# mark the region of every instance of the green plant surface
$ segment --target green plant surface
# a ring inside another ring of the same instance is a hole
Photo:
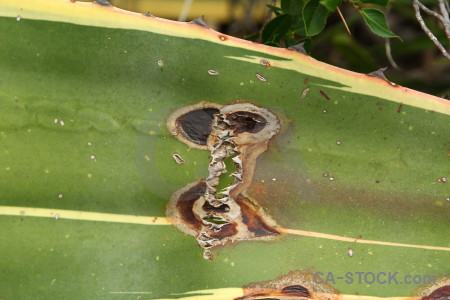
[[[432,275],[445,279],[450,275],[449,202],[450,154],[450,102],[398,86],[378,78],[338,69],[291,50],[273,48],[233,38],[195,24],[179,23],[132,13],[92,3],[76,3],[60,0],[0,0],[0,21],[0,192],[0,299],[149,299],[172,298],[205,299],[232,299],[243,295],[242,287],[251,283],[271,280],[295,270],[307,274],[333,272],[337,277],[349,272],[398,272],[402,275]],[[172,193],[208,175],[209,152],[188,147],[173,137],[165,125],[172,111],[202,101],[224,104],[248,101],[271,110],[282,121],[281,132],[270,141],[268,150],[258,158],[253,182],[247,192],[277,223],[284,235],[273,241],[242,241],[212,250],[215,259],[205,260],[195,238],[176,229],[164,212]],[[413,297],[426,285],[418,284],[348,284],[338,280],[332,286],[344,297]],[[177,152],[186,162],[178,165],[172,157]],[[260,64],[261,58],[270,61],[270,69]],[[208,70],[218,71],[218,76],[209,75]]]

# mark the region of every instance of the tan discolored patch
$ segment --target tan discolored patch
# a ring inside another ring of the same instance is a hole
[[[246,196],[245,192],[252,182],[257,158],[261,154],[266,151],[270,140],[280,131],[280,120],[268,110],[249,103],[242,102],[223,106],[202,102],[201,103],[180,109],[173,113],[169,118],[167,124],[168,129],[180,140],[190,146],[194,144],[196,148],[206,149],[210,152],[211,160],[208,166],[208,177],[204,180],[191,184],[174,194],[168,206],[167,215],[175,220],[175,225],[181,230],[196,237],[198,243],[202,248],[207,249],[240,240],[273,238],[280,235],[273,220],[264,213],[257,203]]]
[[[288,300],[315,299],[322,300],[335,300],[339,299],[339,292],[335,289],[327,284],[319,283],[319,278],[314,278],[314,274],[304,273],[297,271],[293,271],[286,275],[282,276],[277,279],[255,283],[244,286],[244,296],[234,299],[237,300],[246,300],[267,299]]]

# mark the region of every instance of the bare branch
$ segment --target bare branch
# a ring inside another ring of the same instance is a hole
[[[450,3],[446,1],[443,1],[445,5],[447,12],[449,12],[450,14]]]
[[[264,28],[271,19],[272,17],[272,9],[268,8],[267,7],[267,12],[263,22],[262,28]],[[259,43],[263,42],[262,41],[262,29],[260,33],[260,34],[256,42]],[[277,1],[275,0],[270,0],[270,5],[272,6],[276,6]]]
[[[183,6],[179,16],[178,21],[184,22],[186,21],[192,4],[193,0],[185,0],[183,4]]]
[[[392,55],[391,48],[390,38],[385,38],[385,46],[386,56],[389,62],[394,69],[400,71],[401,69],[395,61]],[[390,14],[392,7],[391,5],[388,5],[386,9],[386,18],[387,20],[391,20],[392,19],[387,16]]]
[[[416,18],[418,21],[423,31],[427,34],[430,39],[436,46],[441,52],[443,56],[447,58],[450,62],[450,55],[435,36],[434,35],[428,28],[425,23],[420,13],[421,5],[426,8],[423,10],[428,13],[428,11],[435,13],[427,8],[417,0],[413,0],[413,7],[415,11]],[[439,15],[439,17],[443,19],[443,17]],[[443,24],[445,28],[445,21]],[[447,33],[447,28],[446,30],[446,35]]]
[[[417,2],[420,8],[428,14],[434,17],[440,21],[444,28],[444,30],[446,34],[446,36],[450,43],[450,21],[443,16],[434,11],[429,9],[424,5],[418,1]]]
[[[350,30],[345,20],[344,16],[343,16],[341,11],[338,6],[336,8],[340,17],[344,24],[346,29],[350,36],[351,35],[352,35]]]
[[[385,40],[385,45],[386,55],[389,62],[393,68],[397,70],[401,70],[401,69],[398,65],[393,58],[391,51],[390,40],[391,39],[387,38]]]
[[[272,17],[272,13],[273,13],[271,9],[269,7],[268,9],[264,20],[263,27],[270,21]],[[276,6],[276,0],[271,0],[270,3],[271,6]]]
[[[450,9],[448,5],[448,1],[443,0],[439,0],[439,7],[441,14],[447,22],[450,22],[449,15],[449,11]]]

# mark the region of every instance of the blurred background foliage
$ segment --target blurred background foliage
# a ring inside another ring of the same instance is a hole
[[[441,54],[433,43],[421,29],[414,13],[411,0],[281,0],[188,0],[109,0],[112,5],[126,10],[144,13],[148,12],[158,17],[188,22],[203,15],[209,27],[226,34],[278,47],[288,47],[301,42],[305,42],[304,46],[309,55],[321,61],[343,68],[362,73],[368,73],[387,66],[385,75],[392,82],[441,97],[450,98],[450,62]],[[388,29],[396,38],[386,39],[376,34],[360,11],[365,9],[382,11],[385,15]],[[449,44],[445,37],[444,31],[436,20],[424,14],[424,20],[429,28],[448,50]],[[420,1],[432,9],[437,6],[437,0]],[[309,15],[293,12],[303,9],[313,12]],[[300,23],[311,28],[297,29]],[[340,10],[332,9],[336,4]],[[307,20],[302,23],[302,15]],[[391,48],[388,52],[386,43]],[[388,60],[389,51],[392,59]],[[275,18],[281,19],[275,22]]]

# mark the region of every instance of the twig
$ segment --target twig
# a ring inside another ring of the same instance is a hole
[[[185,22],[188,16],[193,0],[184,0],[183,6],[179,16],[178,21]]]
[[[265,17],[263,25],[263,27],[271,20],[272,14],[273,13],[272,9],[268,8],[268,10]],[[271,0],[270,5],[272,6],[276,6],[277,0]]]
[[[245,23],[247,28],[250,27],[247,25],[251,23],[251,21],[253,8],[256,2],[256,0],[250,0],[248,3],[248,4],[245,11],[244,22]]]
[[[261,28],[264,28],[269,21],[271,20],[272,16],[272,8],[271,10],[268,6],[266,15],[265,17]],[[257,40],[258,43],[261,43],[262,41],[262,29],[260,33],[260,34]],[[276,6],[277,0],[271,0],[270,5],[272,6]]]
[[[401,69],[395,61],[392,55],[391,49],[390,38],[385,38],[385,49],[387,58],[392,67],[396,70],[400,71]],[[386,17],[389,21],[388,15],[390,14],[392,7],[390,4],[386,9]]]
[[[449,12],[450,14],[450,3],[446,1],[443,1],[445,5],[447,12]]]
[[[347,24],[343,15],[342,14],[341,9],[340,11],[339,7],[336,7],[337,10],[339,15],[343,22],[349,35],[352,35],[350,30]]]
[[[441,14],[447,22],[450,22],[449,15],[450,8],[449,7],[449,1],[439,0],[439,7]]]
[[[390,43],[390,39],[388,38],[386,38],[385,41],[385,45],[386,55],[389,62],[393,68],[397,70],[401,70],[401,69],[397,64],[393,58],[392,56]]]
[[[449,41],[450,43],[450,21],[445,16],[441,15],[434,11],[429,9],[424,5],[421,2],[417,1],[417,5],[418,4],[420,8],[428,14],[434,17],[440,21],[444,28],[445,33],[447,38]]]
[[[427,34],[430,39],[436,46],[441,52],[443,56],[447,58],[450,62],[450,55],[435,36],[434,35],[428,28],[425,23],[421,15],[420,10],[421,9],[420,5],[424,6],[418,1],[420,0],[413,0],[413,7],[415,11],[416,18],[418,21],[423,31]]]

